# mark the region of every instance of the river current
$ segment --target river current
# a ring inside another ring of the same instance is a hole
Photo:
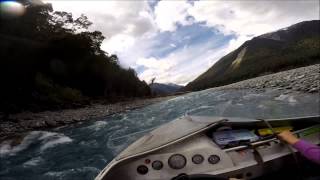
[[[219,91],[211,89],[187,94],[175,98],[138,109],[102,118],[96,119],[66,127],[57,128],[50,131],[33,131],[23,138],[20,144],[13,146],[10,140],[0,143],[0,180],[44,180],[67,180],[71,179],[90,180],[94,178],[117,154],[131,143],[148,132],[162,124],[187,114],[194,115],[224,116],[258,118],[278,118],[319,115],[319,107],[320,99],[318,94],[306,94],[295,92],[286,93],[282,90],[267,90],[261,93],[245,90],[235,90]]]

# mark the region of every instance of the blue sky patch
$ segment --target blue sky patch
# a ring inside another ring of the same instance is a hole
[[[152,48],[153,52],[152,50],[148,57],[154,57],[158,59],[163,58],[167,56],[171,53],[182,48],[199,45],[200,44],[212,44],[208,46],[213,49],[223,45],[223,44],[228,43],[231,39],[235,37],[234,35],[230,35],[226,36],[214,29],[206,26],[202,23],[197,23],[187,26],[178,26],[177,30],[173,32],[168,32],[168,31],[160,33],[154,40],[154,44]]]

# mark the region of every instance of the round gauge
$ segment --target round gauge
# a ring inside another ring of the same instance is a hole
[[[204,161],[204,157],[202,155],[198,154],[197,154],[192,157],[192,162],[195,164],[200,164]]]
[[[173,155],[168,159],[168,163],[171,168],[174,169],[180,169],[184,168],[187,162],[186,158],[183,155],[179,154],[175,154]]]
[[[142,175],[149,173],[148,172],[148,167],[145,166],[145,165],[141,165],[137,167],[137,172]]]
[[[160,161],[157,160],[152,163],[152,168],[155,170],[161,170],[163,167],[163,163]]]
[[[208,162],[211,164],[216,164],[220,161],[220,157],[216,155],[212,155],[208,158]]]

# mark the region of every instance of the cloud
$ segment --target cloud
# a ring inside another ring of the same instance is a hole
[[[207,26],[216,28],[225,34],[233,33],[241,35],[259,35],[267,32],[276,30],[304,20],[310,20],[318,17],[319,9],[319,1],[222,1],[196,1],[192,7],[188,9],[188,13],[198,22],[205,22]]]
[[[233,50],[241,45],[245,41],[250,39],[255,36],[289,26],[295,23],[308,20],[319,19],[319,1],[307,1],[297,0],[295,1],[218,1],[195,1],[193,6],[187,10],[189,15],[193,17],[196,22],[202,22],[206,24],[206,26],[214,28],[226,35],[229,34],[235,34],[237,37],[230,42],[229,50]]]
[[[104,41],[102,45],[101,44],[101,49],[105,50],[107,52],[111,53],[115,53],[122,52],[127,50],[132,46],[133,46],[136,40],[136,38],[132,36],[125,34],[117,34],[105,40]]]
[[[191,80],[198,76],[214,63],[226,53],[224,48],[220,48],[212,50],[209,50],[205,48],[201,51],[199,46],[196,48],[192,47],[190,48],[186,48],[171,54],[161,59],[157,59],[153,58],[149,59],[145,59],[145,62],[139,62],[139,64],[147,67],[148,68],[139,75],[140,78],[145,80],[149,83],[152,78],[156,77],[156,82],[163,83],[173,82],[181,85],[185,85]],[[198,52],[193,55],[191,55],[192,61],[190,59],[190,53],[191,49],[196,52]],[[151,62],[159,66],[147,66]],[[175,64],[169,64],[174,60]]]
[[[145,59],[139,59],[137,62],[139,66],[144,66],[145,70],[139,74],[139,77],[149,82],[152,78],[156,77],[156,82],[163,83],[173,82],[179,84],[184,85],[199,75],[224,55],[226,54],[226,46],[228,45],[227,40],[231,37],[218,37],[213,35],[207,37],[207,43],[202,43],[192,44],[181,47],[161,58],[152,57]],[[190,36],[191,39],[195,37]]]
[[[154,13],[155,15],[155,21],[160,31],[175,31],[177,27],[177,24],[184,25],[188,25],[192,24],[192,19],[188,19],[187,16],[187,11],[191,6],[192,5],[187,2],[182,0],[180,1],[160,1],[155,7]]]
[[[289,26],[302,21],[319,19],[319,1],[304,1],[300,0],[290,1],[189,1],[185,0],[175,1],[155,1],[151,3],[146,1],[60,1],[51,1],[55,10],[72,12],[76,17],[83,13],[93,22],[91,30],[100,30],[106,38],[102,45],[102,49],[110,53],[116,53],[120,59],[121,66],[132,67],[138,71],[139,78],[147,81],[154,77],[158,78],[156,82],[185,84],[192,80],[205,71],[223,56],[237,48],[243,43],[255,36]]]
[[[155,32],[156,30],[153,18],[149,12],[151,10],[147,2],[143,1],[65,1],[61,0],[59,1],[44,1],[48,3],[52,3],[54,10],[72,12],[75,17],[85,14],[93,24],[90,28],[92,30],[96,30],[101,31],[106,38],[103,44],[102,49],[110,53],[116,53],[121,52],[127,50],[131,46],[133,46],[135,41],[143,36],[150,34]]]
[[[157,69],[164,71],[169,70],[174,64],[174,62],[166,60],[158,60],[152,57],[153,58],[147,58],[149,59],[144,58],[138,59],[139,60],[135,63],[138,65],[142,65],[146,67],[146,68],[150,68]]]

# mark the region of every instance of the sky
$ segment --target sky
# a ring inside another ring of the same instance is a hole
[[[257,1],[249,0],[244,1],[228,0],[160,0],[146,1],[138,0],[102,1],[82,0],[78,1],[72,0],[52,0],[44,2],[51,3],[55,11],[62,11],[71,12],[75,18],[84,13],[93,24],[89,29],[101,31],[106,38],[103,42],[101,48],[110,54],[116,54],[119,58],[120,64],[126,68],[130,67],[135,69],[140,79],[148,82],[155,77],[157,83],[172,83],[185,85],[204,72],[222,57],[238,47],[246,41],[256,36],[283,28],[302,21],[319,19],[319,0],[261,0]]]

